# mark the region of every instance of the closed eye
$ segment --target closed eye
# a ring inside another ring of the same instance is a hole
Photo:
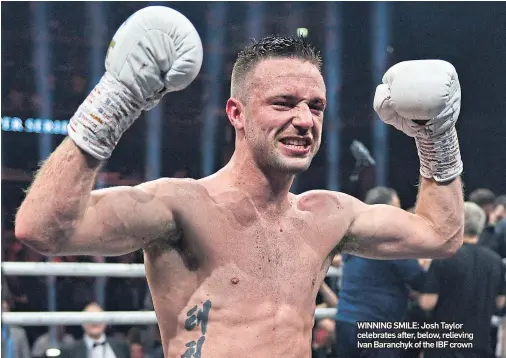
[[[309,104],[309,109],[310,107],[311,111],[315,112],[318,114],[323,113],[323,112],[325,109],[325,102],[319,99],[315,99],[317,100],[312,100]]]
[[[311,106],[309,107],[313,113],[317,115],[321,115],[325,109],[325,107],[324,106],[316,105],[315,106]]]
[[[287,102],[274,102],[273,105],[277,107],[281,107],[281,109],[290,109],[294,107],[293,105]]]
[[[324,106],[322,105],[314,105],[310,106],[310,108],[312,111],[323,112],[324,110]]]
[[[289,110],[297,106],[298,104],[297,100],[295,98],[293,101],[284,99],[285,100],[275,100],[272,102],[272,106],[279,110]],[[324,102],[318,99],[319,100],[313,100],[309,102],[308,106],[312,113],[317,115],[321,115],[324,111],[325,110],[325,106]]]

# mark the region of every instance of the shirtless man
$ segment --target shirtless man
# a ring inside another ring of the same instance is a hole
[[[73,116],[69,125],[69,136],[42,166],[17,214],[15,234],[19,240],[47,255],[120,255],[140,249],[144,249],[146,274],[152,294],[166,357],[236,358],[309,357],[316,295],[336,250],[374,258],[448,257],[461,245],[463,224],[463,194],[459,177],[462,167],[454,125],[460,108],[460,88],[454,67],[444,61],[418,61],[402,63],[390,69],[376,93],[375,107],[382,119],[416,139],[421,163],[421,180],[415,215],[391,206],[369,206],[346,194],[320,190],[294,195],[289,192],[295,174],[306,170],[320,146],[326,97],[325,85],[320,70],[320,58],[312,47],[301,39],[268,37],[246,48],[239,55],[232,74],[231,97],[226,104],[226,113],[236,133],[235,151],[229,163],[215,174],[198,180],[164,178],[132,187],[118,187],[92,191],[100,167],[111,154],[121,135],[143,110],[153,107],[165,93],[183,89],[197,76],[202,60],[202,49],[199,37],[189,21],[177,12],[163,7],[148,7],[131,16],[114,37],[106,58],[106,74]],[[424,126],[403,117],[430,121]]]

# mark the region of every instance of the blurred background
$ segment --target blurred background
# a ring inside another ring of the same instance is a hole
[[[163,176],[200,178],[210,174],[226,163],[233,148],[233,132],[223,108],[229,95],[230,75],[237,52],[252,39],[272,34],[305,36],[321,50],[328,102],[322,146],[310,169],[298,177],[292,188],[293,192],[325,188],[349,192],[350,176],[356,162],[348,148],[354,139],[364,143],[376,161],[376,166],[365,169],[359,183],[361,193],[375,185],[389,186],[397,191],[404,208],[414,206],[417,190],[419,164],[414,140],[380,122],[372,107],[374,91],[383,74],[391,65],[404,60],[439,58],[451,62],[458,72],[462,88],[462,109],[457,126],[464,165],[463,179],[468,193],[478,188],[487,188],[498,195],[506,193],[506,99],[506,4],[499,2],[342,2],[1,2],[2,79],[1,110],[2,122],[1,145],[2,175],[2,261],[38,261],[47,259],[14,241],[13,218],[36,169],[66,136],[66,123],[103,74],[105,53],[115,30],[135,11],[148,5],[160,4],[172,7],[187,16],[199,32],[204,46],[204,62],[199,76],[186,90],[168,95],[158,107],[142,116],[123,137],[100,177],[96,187],[131,185]],[[13,310],[23,311],[58,310],[81,310],[90,301],[96,301],[106,310],[130,310],[149,309],[149,295],[144,279],[112,279],[8,277]],[[143,263],[139,252],[124,257],[108,258],[107,262]],[[30,345],[46,331],[47,327],[26,327]],[[94,257],[65,257],[52,260],[73,261],[105,261]],[[110,327],[115,333],[127,336],[131,327]],[[68,332],[79,338],[82,327],[69,327]],[[121,308],[114,295],[127,296]]]

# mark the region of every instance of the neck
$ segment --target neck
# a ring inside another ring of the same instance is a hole
[[[271,171],[265,170],[259,167],[253,159],[249,156],[237,154],[241,151],[236,150],[229,162],[222,170],[228,177],[232,185],[249,196],[258,209],[274,207],[280,208],[288,203],[288,194],[294,179],[294,174]]]
[[[470,236],[464,235],[463,240],[464,243],[472,244],[476,244],[478,241],[478,237],[476,236]]]

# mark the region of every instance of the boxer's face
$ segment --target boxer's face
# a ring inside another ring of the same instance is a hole
[[[256,162],[261,166],[294,174],[306,170],[320,147],[324,111],[326,102],[324,81],[316,66],[308,62],[304,62],[296,59],[269,59],[262,61],[254,68],[249,77],[248,84],[249,96],[244,105],[245,113],[244,128],[245,140]]]

